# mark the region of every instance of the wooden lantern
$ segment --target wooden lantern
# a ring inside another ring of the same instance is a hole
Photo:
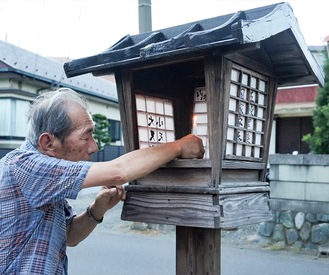
[[[127,152],[137,149],[172,141],[192,132],[203,139],[206,150],[205,158],[188,160],[176,159],[147,176],[130,183],[121,218],[130,221],[177,225],[177,274],[218,274],[220,247],[220,236],[216,230],[222,228],[232,228],[247,224],[260,222],[271,218],[269,203],[269,185],[265,180],[276,91],[279,86],[323,83],[323,73],[306,47],[290,5],[284,2],[272,5],[182,25],[162,30],[125,37],[106,51],[97,55],[69,62],[64,67],[68,77],[90,72],[96,75],[115,74],[116,79],[125,147]],[[200,264],[190,267],[195,258],[209,259],[200,270]],[[213,245],[204,244],[202,249],[198,246],[200,239]],[[198,255],[189,260],[192,250]]]
[[[119,77],[122,88],[118,90],[120,102],[130,102],[130,105],[120,106],[123,121],[127,123],[125,144],[129,144],[130,150],[156,145],[160,143],[172,141],[192,132],[202,138],[206,150],[205,159],[182,160],[177,159],[147,176],[133,182],[128,189],[128,197],[124,204],[122,218],[126,220],[210,228],[230,228],[245,224],[259,222],[271,218],[268,201],[269,185],[264,181],[266,169],[268,147],[276,87],[276,82],[266,74],[257,72],[247,64],[230,59],[225,56],[210,55],[192,60],[182,60],[178,63],[155,66],[124,72]]]

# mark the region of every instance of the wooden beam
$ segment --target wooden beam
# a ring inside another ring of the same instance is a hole
[[[176,275],[186,274],[197,275],[199,274],[220,275],[220,270],[221,229],[211,229],[191,227],[176,226]]]

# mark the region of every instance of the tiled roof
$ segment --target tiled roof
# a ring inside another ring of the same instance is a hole
[[[276,97],[276,104],[286,103],[305,102],[313,102],[316,100],[317,94],[318,86],[314,85],[310,86],[303,86],[287,88],[282,89],[278,89]]]
[[[279,3],[271,5],[230,14],[159,30],[131,36],[127,35],[107,50],[97,55],[75,60],[65,63],[64,67],[66,74],[70,77],[91,72],[96,75],[100,75],[110,73],[123,66],[132,66],[136,67],[144,65],[148,62],[157,62],[175,60],[180,57],[189,56],[193,57],[211,52],[227,53],[238,52],[260,62],[270,68],[278,80],[279,86],[310,84],[323,84],[324,76],[321,66],[316,62],[306,45],[291,7],[288,3]],[[254,45],[253,49],[247,50],[248,46]]]
[[[90,74],[71,78],[67,78],[63,69],[63,63],[60,62],[54,59],[44,57],[13,45],[3,41],[0,41],[0,63],[3,63],[7,66],[0,66],[0,72],[14,72],[36,79],[46,82],[53,86],[58,87],[62,86],[71,88],[82,93],[117,102],[117,93],[115,84],[100,78],[97,78]]]

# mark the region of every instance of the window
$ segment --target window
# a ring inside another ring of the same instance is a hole
[[[111,141],[111,142],[120,141],[121,139],[121,126],[120,121],[109,119],[109,128],[108,128]]]
[[[268,79],[264,76],[242,67],[235,65],[231,73],[228,117],[227,140],[225,151],[225,157],[228,159],[241,159],[254,160],[259,161],[262,157],[262,152],[264,140],[264,127],[267,111],[267,99]],[[209,142],[207,128],[207,105],[206,101],[207,93],[205,87],[197,87],[194,92],[194,105],[193,122],[191,132],[198,135],[202,139],[206,151],[205,158],[209,158]]]
[[[227,158],[233,157],[255,159],[261,159],[264,140],[264,124],[267,112],[267,83],[268,81],[266,77],[244,68],[236,66],[232,69],[231,76],[231,80],[229,104],[228,125],[227,137],[226,154]]]
[[[209,138],[207,126],[208,121],[207,116],[207,110],[206,95],[207,95],[205,87],[197,87],[194,91],[194,103],[193,120],[191,132],[192,133],[199,136],[203,141],[203,144],[205,148],[205,158],[209,158]]]
[[[139,143],[140,148],[154,146],[158,144],[173,141],[175,140],[174,123],[173,107],[173,103],[169,100],[161,98],[153,97],[146,96],[137,94],[136,99],[137,119],[139,135]]]
[[[3,99],[0,99],[0,137],[16,138],[23,139],[26,135],[26,127],[27,123],[26,114],[28,110],[29,106],[29,102],[28,101],[11,98],[7,98]]]

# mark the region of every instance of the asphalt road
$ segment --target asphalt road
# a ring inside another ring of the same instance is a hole
[[[108,232],[99,232],[95,231],[87,239],[76,247],[72,248],[68,248],[69,264],[69,275],[90,275],[88,274],[107,275],[111,274],[120,275],[175,275],[175,234],[160,235],[160,234],[147,235],[140,233],[120,233],[111,234]],[[222,275],[308,275],[325,275],[329,274],[329,258],[325,257],[317,257],[313,255],[298,254],[284,251],[272,251],[261,248],[248,248],[241,245],[234,245],[222,243],[221,272]]]

